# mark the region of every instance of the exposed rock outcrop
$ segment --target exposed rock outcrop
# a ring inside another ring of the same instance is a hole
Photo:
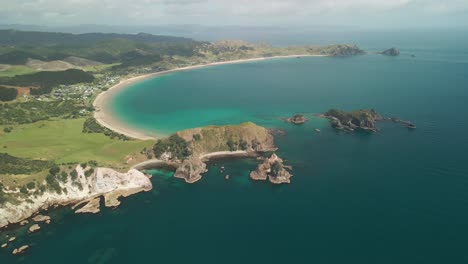
[[[193,183],[201,179],[202,178],[201,174],[207,172],[206,165],[200,158],[195,157],[191,157],[188,159],[184,160],[177,170],[176,171],[174,175],[174,177],[183,179],[188,183]]]
[[[300,114],[296,114],[291,117],[286,119],[287,122],[298,125],[303,124],[309,120],[307,119],[302,115]]]
[[[148,177],[139,171],[134,169],[131,170],[126,173],[122,173],[106,168],[96,168],[93,174],[85,176],[84,169],[77,165],[76,169],[78,177],[75,181],[69,180],[65,183],[60,183],[60,187],[66,191],[59,193],[49,190],[36,197],[32,196],[28,199],[34,201],[31,203],[25,201],[18,204],[5,203],[0,208],[0,228],[12,223],[18,223],[30,217],[35,213],[53,206],[60,205],[70,205],[82,202],[100,196],[104,196],[108,199],[113,201],[113,205],[118,204],[118,197],[125,196],[143,191],[147,191],[152,189],[152,184]]]
[[[29,245],[25,245],[23,246],[22,246],[13,250],[12,254],[15,255],[17,255],[25,253],[30,247]]]
[[[76,213],[88,213],[95,214],[99,212],[100,212],[100,197],[96,197],[96,198],[90,200],[86,205],[79,209],[74,212]]]
[[[393,118],[387,118],[387,120],[390,120],[395,123],[399,123],[402,124],[409,129],[416,129],[416,124],[415,126],[412,122],[399,119],[400,118],[391,117]]]
[[[250,178],[254,180],[266,180],[268,179],[271,183],[275,184],[279,184],[290,183],[290,178],[293,176],[287,170],[283,163],[283,160],[279,158],[276,154],[272,154],[271,158],[265,158],[263,162],[259,164],[256,170],[250,173]]]
[[[382,52],[379,52],[379,54],[390,56],[396,56],[400,55],[400,50],[396,48],[391,48]]]
[[[32,218],[33,221],[38,222],[45,222],[49,220],[50,220],[52,219],[48,216],[40,215],[40,214]]]
[[[30,227],[29,227],[28,231],[29,233],[33,233],[38,231],[40,230],[40,226],[38,224],[34,224]]]

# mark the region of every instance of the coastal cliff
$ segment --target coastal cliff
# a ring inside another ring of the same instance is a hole
[[[122,173],[106,168],[96,168],[91,175],[87,174],[84,169],[79,165],[75,168],[77,175],[76,180],[68,179],[67,181],[59,183],[61,190],[60,194],[53,190],[48,190],[37,196],[33,194],[26,198],[22,198],[14,203],[7,202],[0,206],[0,228],[4,227],[10,224],[18,223],[32,216],[39,211],[48,209],[49,207],[63,205],[83,204],[98,197],[103,196],[106,202],[106,206],[115,206],[119,205],[118,198],[144,191],[148,191],[152,189],[152,184],[148,177],[142,173],[134,169],[131,170],[126,173]]]
[[[238,125],[224,126],[210,126],[201,128],[197,128],[181,131],[165,139],[158,140],[154,147],[154,153],[157,159],[179,164],[174,175],[175,177],[184,179],[187,183],[194,183],[202,178],[201,174],[207,171],[205,162],[210,159],[228,156],[238,156],[242,157],[255,156],[259,153],[273,151],[277,149],[274,143],[274,139],[269,130],[250,122]]]

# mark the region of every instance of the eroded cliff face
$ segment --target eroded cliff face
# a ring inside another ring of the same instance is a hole
[[[19,200],[19,204],[15,204],[7,203],[0,206],[0,228],[13,223],[18,223],[32,216],[37,212],[56,205],[71,205],[88,201],[103,195],[106,201],[106,206],[115,206],[119,205],[118,197],[126,196],[143,191],[148,191],[152,189],[152,184],[148,177],[139,171],[134,169],[131,170],[126,173],[122,173],[106,168],[97,168],[94,173],[87,177],[85,175],[84,170],[79,164],[76,168],[78,176],[76,180],[68,179],[66,183],[60,183],[60,187],[65,190],[60,194],[50,190],[45,191],[42,195],[37,196],[31,195],[27,198]]]

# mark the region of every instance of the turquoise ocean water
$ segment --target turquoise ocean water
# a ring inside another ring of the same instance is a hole
[[[321,58],[281,59],[220,66],[170,74],[136,84],[114,98],[112,107],[122,121],[155,134],[166,135],[182,129],[213,124],[233,124],[249,121],[268,127],[285,129],[286,135],[276,137],[279,155],[292,165],[294,177],[291,185],[273,186],[265,182],[251,182],[247,175],[257,164],[252,160],[223,160],[212,163],[201,181],[191,186],[172,178],[169,172],[153,171],[154,190],[127,198],[117,210],[105,209],[97,215],[75,215],[67,209],[53,210],[54,223],[35,234],[20,236],[15,244],[32,243],[32,250],[20,259],[0,250],[0,263],[295,263],[452,263],[468,263],[468,103],[468,52],[462,48],[457,49],[438,44],[429,48],[422,41],[419,48],[415,45],[403,46],[400,57],[369,55],[347,58]],[[413,121],[418,127],[414,132],[390,123],[380,123],[381,132],[374,134],[346,134],[333,131],[326,121],[312,116],[331,108],[352,109],[373,108],[383,114]],[[302,127],[285,124],[279,119],[301,111],[312,119]],[[219,171],[223,165],[232,178],[227,182]],[[322,134],[315,134],[314,128],[321,128]]]

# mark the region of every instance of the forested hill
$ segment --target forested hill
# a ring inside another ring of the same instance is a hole
[[[189,38],[153,35],[144,33],[132,34],[97,33],[76,34],[49,32],[32,32],[12,30],[0,30],[0,45],[31,46],[80,46],[96,44],[96,43],[108,40],[117,39],[121,39],[145,43],[159,43],[166,42],[177,43],[192,42],[193,40]]]

